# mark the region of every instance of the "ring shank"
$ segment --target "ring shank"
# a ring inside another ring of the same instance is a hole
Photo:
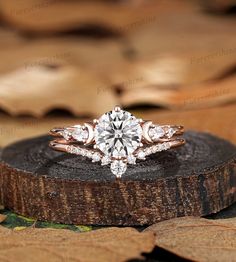
[[[80,149],[84,149],[84,146],[78,143],[76,144],[69,142],[65,139],[55,139],[51,141],[50,140],[49,146],[53,149],[59,151],[70,153],[71,153],[70,147],[71,145],[76,148]],[[174,139],[167,141],[169,144],[171,149],[172,148],[178,147],[185,144],[185,140],[183,139],[177,138],[179,139]],[[147,144],[145,145],[145,149],[146,149],[153,146],[154,145],[158,145],[163,143],[157,142],[159,143]],[[87,150],[93,152],[94,152],[94,150],[90,148],[87,147]]]
[[[167,149],[177,147],[185,144],[185,139],[179,138],[184,132],[184,127],[177,125],[156,125],[149,121],[142,121],[141,124],[143,130],[142,141],[141,146],[137,149],[137,153],[141,149],[146,150],[150,149],[149,152],[153,148],[158,147],[160,152]],[[71,134],[79,126],[72,126],[61,128],[55,128],[50,131],[50,135],[54,136],[57,139],[55,139],[49,143],[50,147],[55,150],[70,153],[87,151],[85,152],[89,153],[97,153],[103,155],[101,151],[96,148],[93,132],[95,126],[90,123],[85,123],[83,127],[88,129],[88,140],[81,142],[74,139],[73,135],[68,136],[68,132]],[[154,139],[149,136],[149,129],[158,128],[162,130],[162,136]],[[79,130],[84,130],[83,128]]]

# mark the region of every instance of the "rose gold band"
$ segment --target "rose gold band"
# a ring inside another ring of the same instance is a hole
[[[78,144],[75,144],[71,142],[67,141],[68,140],[61,138],[63,139],[55,139],[51,141],[50,140],[49,146],[55,150],[59,151],[66,152],[70,153],[70,150],[68,146],[74,145],[72,146],[79,148],[80,148],[84,150],[86,148],[82,145],[77,143]],[[167,141],[162,141],[162,143],[153,143],[153,145],[163,144],[164,142],[168,142],[170,146],[170,148],[174,148],[185,144],[185,141],[186,140],[177,138],[178,139],[170,139]],[[146,149],[152,146],[151,144],[147,144],[143,147]],[[92,150],[92,148],[87,147],[88,150]],[[94,152],[97,150],[93,150]]]
[[[128,165],[135,165],[137,160],[145,160],[147,156],[166,150],[183,145],[186,141],[180,137],[183,133],[185,129],[181,126],[173,125],[155,125],[150,121],[146,121],[137,118],[129,112],[121,109],[118,105],[112,110],[105,113],[97,120],[96,119],[91,122],[84,123],[84,125],[77,125],[64,128],[55,128],[50,131],[50,134],[56,138],[50,142],[50,146],[55,150],[83,156],[90,158],[94,162],[101,162],[101,165],[110,165],[111,172],[119,179],[126,171]]]
[[[184,127],[175,125],[160,125],[156,126],[150,121],[142,121],[141,125],[143,130],[142,139],[142,147],[145,149],[152,147],[154,145],[160,145],[164,143],[168,143],[170,148],[178,147],[184,144],[186,140],[179,138],[184,132]],[[51,136],[58,137],[49,143],[50,147],[57,151],[61,151],[71,153],[71,146],[85,150],[85,146],[87,146],[86,150],[90,150],[92,152],[97,152],[92,147],[88,147],[88,145],[95,145],[94,141],[93,132],[94,127],[96,123],[85,123],[84,126],[80,126],[82,131],[87,129],[88,137],[79,141],[69,134],[72,133],[79,127],[77,126],[71,126],[63,128],[55,128],[50,131]],[[161,137],[156,137],[151,138],[149,133],[150,129],[154,129],[157,127],[164,132]]]

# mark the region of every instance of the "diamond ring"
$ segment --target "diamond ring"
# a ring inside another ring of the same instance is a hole
[[[140,119],[138,119],[130,113],[121,109],[120,107],[116,106],[113,110],[102,115],[98,120],[96,119],[91,122],[84,123],[84,125],[76,125],[63,128],[55,128],[50,131],[50,134],[56,138],[49,144],[53,149],[90,158],[94,162],[101,162],[101,165],[110,165],[111,172],[117,177],[120,178],[126,171],[128,163],[132,165],[136,164],[136,160],[144,160],[149,155],[175,147],[183,145],[185,140],[178,137],[184,133],[184,130],[182,126],[170,125],[161,125],[153,124],[152,121],[147,121]]]

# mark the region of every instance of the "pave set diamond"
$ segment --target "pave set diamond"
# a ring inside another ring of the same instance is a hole
[[[67,151],[72,154],[80,155],[92,159],[92,162],[96,162],[101,161],[103,157],[101,153],[97,152],[94,152],[88,149],[82,148],[72,145],[68,145],[67,147]]]
[[[117,177],[121,177],[125,172],[127,168],[127,164],[136,164],[136,159],[145,160],[147,156],[171,148],[171,143],[164,139],[170,139],[179,129],[168,126],[153,125],[149,120],[147,127],[147,131],[146,134],[143,126],[144,120],[138,119],[130,113],[117,107],[115,109],[102,115],[99,119],[94,122],[93,127],[89,129],[89,125],[85,126],[77,125],[60,131],[60,135],[66,140],[79,142],[89,146],[93,144],[93,149],[70,144],[67,144],[66,151],[73,154],[84,156],[90,158],[93,162],[97,162],[101,161],[101,165],[110,165],[111,172]],[[149,141],[150,145],[142,144],[145,139]]]

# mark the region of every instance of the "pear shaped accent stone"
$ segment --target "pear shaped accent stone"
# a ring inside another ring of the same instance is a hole
[[[150,128],[149,133],[149,135],[153,141],[157,141],[157,140],[165,135],[165,131],[159,126],[155,126],[154,128]]]
[[[119,178],[125,173],[127,168],[127,164],[121,160],[115,160],[111,163],[111,167],[110,168],[112,173],[118,178]]]
[[[75,129],[72,133],[72,137],[79,142],[83,142],[87,140],[88,138],[88,133],[87,129],[86,129],[83,127],[79,125],[78,125],[74,127],[76,128]]]

